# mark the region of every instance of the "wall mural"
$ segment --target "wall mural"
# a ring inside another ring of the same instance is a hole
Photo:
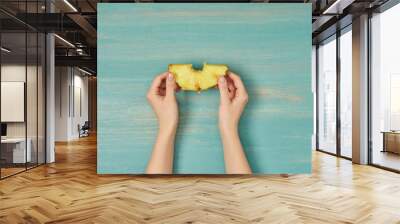
[[[193,4],[105,4],[98,4],[98,174],[139,174],[144,173],[151,154],[158,128],[157,120],[146,99],[146,93],[155,76],[168,70],[169,64],[191,64],[198,69],[203,68],[203,63],[228,65],[229,69],[241,76],[249,95],[249,102],[242,116],[239,128],[241,140],[253,173],[309,173],[311,169],[311,140],[313,119],[313,102],[311,88],[311,4]],[[181,174],[225,174],[223,152],[218,127],[219,90],[214,87],[205,91],[181,91],[177,93],[180,117],[175,146],[174,173]]]

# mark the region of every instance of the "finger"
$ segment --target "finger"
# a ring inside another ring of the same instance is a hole
[[[235,93],[236,95],[235,91],[229,91],[229,99],[232,101],[235,97]]]
[[[176,85],[175,79],[172,73],[168,73],[167,77],[166,86],[166,97],[173,97],[174,99],[175,95]]]
[[[247,95],[247,92],[245,87],[241,79],[238,75],[234,73],[229,71],[228,74],[229,78],[233,81],[234,85],[236,88],[236,93],[238,96],[243,95],[243,96]]]
[[[229,102],[229,93],[227,81],[225,77],[221,76],[218,81],[218,86],[220,93],[220,98],[221,102]]]
[[[161,96],[165,96],[166,88],[164,87],[165,88],[159,87],[158,90],[159,95]]]
[[[165,96],[166,94],[166,89],[159,89],[159,95],[161,96]]]
[[[157,94],[158,92],[159,87],[160,87],[162,82],[166,77],[168,73],[169,72],[164,72],[166,73],[163,73],[154,78],[154,79],[150,87],[149,92],[151,94]]]
[[[161,87],[157,88],[160,90],[164,90],[165,92],[166,88],[167,87]]]
[[[164,88],[165,90],[166,86],[166,80],[167,79],[163,78],[159,87],[162,88]]]
[[[233,81],[229,76],[227,72],[227,75],[224,76],[227,80],[228,83],[233,83]]]
[[[232,81],[228,81],[228,88],[230,92],[235,90],[236,89],[233,82]]]
[[[234,90],[236,89],[232,81],[228,78],[227,79],[228,88],[229,96],[229,97],[231,101],[234,97],[236,91]]]

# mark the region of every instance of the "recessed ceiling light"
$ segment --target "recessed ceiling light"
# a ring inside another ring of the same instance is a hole
[[[327,8],[322,14],[341,14],[343,13],[343,9],[347,8],[348,6],[354,2],[354,0],[337,0]]]
[[[67,0],[63,0],[65,4],[67,4],[74,12],[78,12],[78,10]]]
[[[4,47],[1,47],[1,51],[3,51],[7,53],[10,53],[12,51]]]
[[[78,67],[78,71],[79,70],[84,73],[90,76],[94,75],[93,74],[85,70]]]
[[[56,34],[53,35],[68,45],[73,48],[75,48],[75,45],[74,45],[70,42],[60,36]]]

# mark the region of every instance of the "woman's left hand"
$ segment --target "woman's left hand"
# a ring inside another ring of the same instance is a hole
[[[172,74],[168,72],[166,72],[157,76],[153,81],[150,88],[147,93],[147,98],[155,113],[158,119],[160,131],[175,131],[177,127],[179,118],[178,105],[176,100],[175,93],[179,89]]]

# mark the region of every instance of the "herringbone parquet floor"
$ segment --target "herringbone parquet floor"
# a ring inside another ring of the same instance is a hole
[[[351,165],[351,162],[318,152],[313,155],[313,171],[312,175],[274,176],[174,176],[160,176],[154,177],[119,175],[100,176],[96,174],[96,138],[90,137],[79,141],[61,144],[57,144],[57,163],[40,167],[7,179],[0,181],[0,223],[155,223],[372,223],[400,223],[400,175],[368,166]]]

